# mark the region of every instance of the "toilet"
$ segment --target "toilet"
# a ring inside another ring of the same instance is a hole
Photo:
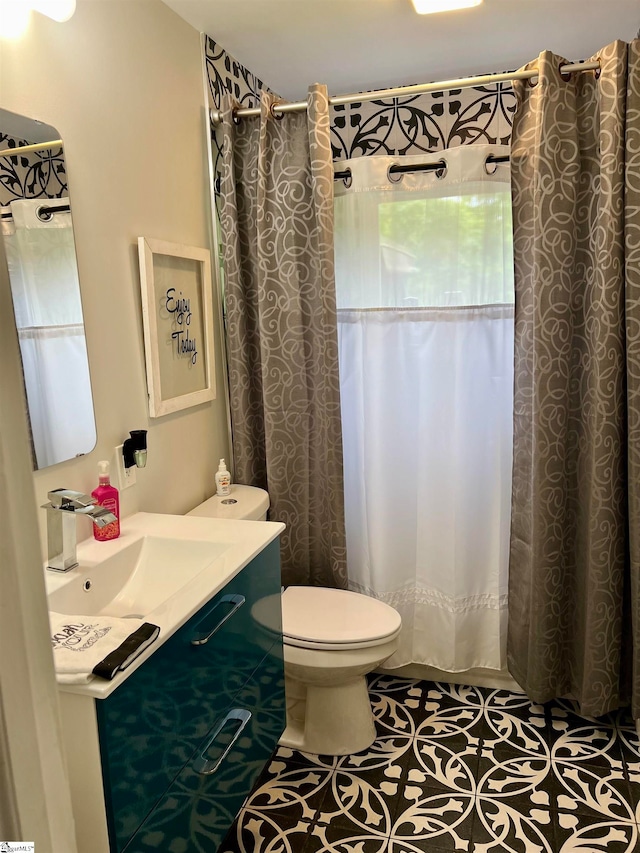
[[[375,726],[367,689],[366,676],[396,651],[401,627],[401,618],[398,612],[385,603],[358,593],[321,587],[291,586],[282,592],[282,626],[284,649],[285,685],[287,704],[287,725],[279,745],[314,754],[347,755],[367,749],[376,738]],[[234,484],[229,497],[212,497],[187,514],[204,517],[256,520],[265,520],[270,498],[263,489]],[[257,602],[252,611],[254,617],[267,634],[278,627],[269,625],[261,614],[274,612]]]

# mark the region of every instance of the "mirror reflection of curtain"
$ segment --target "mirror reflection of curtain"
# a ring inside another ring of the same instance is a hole
[[[454,672],[480,667],[502,670],[506,662],[507,576],[511,483],[513,351],[513,276],[509,166],[486,165],[487,155],[508,155],[508,148],[475,144],[438,152],[447,162],[447,172],[411,172],[394,181],[386,171],[398,158],[364,157],[335,165],[340,170],[351,168],[351,186],[336,185],[336,270],[348,565],[351,588],[374,596],[399,609],[403,622],[399,651],[384,665],[391,668],[415,662]],[[407,157],[401,163],[424,162],[424,158]]]
[[[37,467],[41,468],[92,450],[96,435],[73,233],[70,212],[57,212],[44,222],[36,214],[44,200],[38,200],[14,200],[10,205],[12,225],[5,222],[3,228],[16,323],[18,331]],[[48,208],[69,204],[68,199],[46,200]]]

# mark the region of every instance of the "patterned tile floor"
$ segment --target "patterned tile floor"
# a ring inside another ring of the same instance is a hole
[[[369,683],[378,736],[370,750],[346,757],[312,756],[279,747],[220,848],[222,853],[436,853],[459,851],[470,853],[629,853],[640,850],[640,748],[633,721],[625,712],[597,719],[583,717],[569,700],[537,705],[522,695],[505,691],[402,679],[377,674]]]

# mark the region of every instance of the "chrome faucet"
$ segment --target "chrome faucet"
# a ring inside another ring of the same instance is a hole
[[[76,520],[77,515],[89,516],[97,527],[101,528],[117,520],[115,515],[104,507],[97,505],[95,499],[82,493],[64,489],[56,489],[48,493],[49,502],[41,507],[47,510],[47,530],[48,552],[47,568],[57,571],[65,572],[78,565],[76,550],[77,541]]]

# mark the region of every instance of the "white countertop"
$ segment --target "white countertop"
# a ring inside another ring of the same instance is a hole
[[[140,666],[174,633],[284,530],[284,524],[275,522],[235,520],[143,513],[138,513],[121,520],[121,533],[118,539],[105,542],[88,539],[77,544],[79,566],[66,573],[45,570],[46,589],[49,594],[76,579],[101,570],[98,564],[144,536],[203,542],[223,542],[228,546],[225,551],[151,612],[144,614],[144,620],[160,626],[160,634],[157,640],[134,661],[127,669],[110,680],[94,678],[87,684],[58,684],[61,691],[99,698],[106,698]]]

